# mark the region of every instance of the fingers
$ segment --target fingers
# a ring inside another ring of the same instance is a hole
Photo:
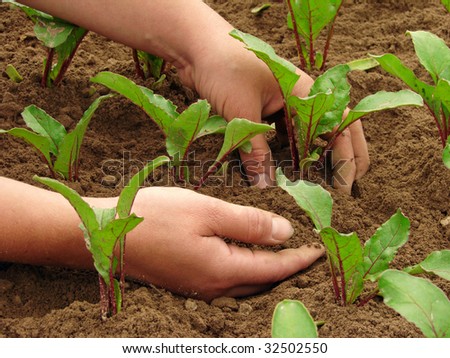
[[[275,166],[272,160],[271,152],[264,135],[261,134],[256,136],[251,140],[252,150],[249,154],[241,150],[240,155],[241,161],[245,171],[249,184],[262,188],[275,185]]]
[[[275,245],[283,243],[293,235],[294,231],[292,226],[289,221],[275,214],[256,208],[237,205],[218,200],[208,200],[208,204],[205,207],[206,213],[200,213],[201,217],[205,220],[206,231],[201,234],[205,236],[215,236],[226,237],[248,243],[267,245]]]
[[[276,253],[263,251],[252,251],[248,249],[234,246],[230,246],[231,252],[229,260],[232,261],[226,266],[235,268],[231,273],[236,283],[222,295],[229,296],[241,296],[254,294],[267,289],[273,284],[286,278],[308,267],[319,258],[324,255],[325,251],[323,247],[316,247],[311,245],[305,246],[295,249],[288,249],[280,251]]]
[[[354,153],[356,169],[355,180],[360,179],[368,170],[370,162],[368,151],[367,143],[365,139],[362,124],[360,119],[352,124],[349,128],[351,133],[352,143]]]
[[[336,138],[333,148],[332,158],[333,172],[333,186],[338,189],[350,195],[356,172],[356,168],[355,155],[353,149],[352,136],[350,130],[346,128],[341,135]]]

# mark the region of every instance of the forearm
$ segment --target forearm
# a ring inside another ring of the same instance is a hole
[[[44,265],[52,265],[79,268],[92,268],[92,260],[90,254],[86,248],[82,232],[78,226],[81,222],[75,211],[64,197],[58,194],[0,176],[0,262],[11,262]],[[100,199],[90,199],[92,204]],[[109,199],[101,199],[103,203]],[[112,201],[111,206],[115,206]]]
[[[70,0],[19,0],[24,4],[56,16],[103,35],[113,40],[137,49],[144,50],[164,58],[179,68],[183,68],[194,62],[194,57],[199,53],[207,49],[210,39],[225,35],[232,29],[230,25],[201,0],[102,0],[91,1],[87,0],[74,1]]]

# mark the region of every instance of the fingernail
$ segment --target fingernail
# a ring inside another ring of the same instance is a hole
[[[273,217],[272,220],[272,240],[279,242],[283,242],[290,238],[294,233],[294,229],[289,221],[281,217]]]

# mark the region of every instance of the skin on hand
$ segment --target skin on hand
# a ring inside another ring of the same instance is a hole
[[[292,236],[293,230],[289,221],[275,214],[255,208],[235,205],[185,189],[152,187],[139,190],[131,212],[145,218],[143,222],[127,235],[125,259],[126,274],[133,279],[162,287],[179,294],[209,300],[219,296],[241,296],[257,293],[309,266],[325,253],[322,248],[304,246],[297,249],[287,249],[276,252],[239,247],[225,242],[224,237],[251,244],[272,246],[283,243]],[[93,268],[92,259],[86,248],[82,232],[79,227],[80,220],[68,201],[59,194],[12,180],[0,177],[0,210],[3,214],[0,218],[0,262],[11,262],[41,265],[55,265],[76,268]],[[92,207],[115,207],[118,198],[85,198]]]
[[[257,122],[283,108],[282,98],[277,84],[267,66],[253,54],[244,48],[243,44],[228,35],[233,28],[230,24],[201,0],[151,0],[129,0],[125,2],[120,0],[78,0],[21,0],[23,3],[64,19],[131,47],[143,50],[161,57],[175,66],[182,81],[185,85],[196,90],[202,98],[206,98],[217,112],[228,120],[239,116]],[[358,179],[368,170],[369,160],[367,146],[360,122],[355,122],[347,133],[336,141],[333,147],[334,152],[333,161],[336,166],[335,177],[335,186],[350,194],[353,181]],[[251,183],[260,187],[274,185],[275,169],[268,144],[263,135],[258,135],[252,141],[253,151],[249,154],[241,153],[241,158]],[[302,97],[306,97],[313,82],[312,78],[302,71],[297,70],[301,77],[294,88],[293,94]]]

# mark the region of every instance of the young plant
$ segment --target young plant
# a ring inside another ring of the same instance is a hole
[[[17,70],[12,64],[8,64],[6,67],[5,72],[7,76],[8,76],[10,80],[16,83],[21,83],[19,82],[23,81],[23,77],[21,76]]]
[[[244,43],[247,49],[255,53],[257,57],[264,61],[272,72],[278,83],[284,100],[285,122],[289,139],[294,170],[301,168],[303,172],[312,163],[322,157],[332,146],[337,137],[350,125],[367,114],[406,105],[412,105],[419,106],[423,104],[422,98],[414,92],[407,90],[396,92],[389,92],[381,91],[363,99],[343,118],[344,113],[350,101],[350,85],[347,80],[347,74],[353,68],[347,64],[335,66],[317,78],[312,87],[308,97],[302,98],[292,95],[293,89],[300,76],[295,73],[295,66],[283,59],[277,56],[274,50],[270,45],[255,37],[233,29],[230,35]],[[315,147],[314,142],[320,135],[332,132],[325,148]],[[296,115],[291,115],[294,110]]]
[[[317,326],[309,312],[303,303],[297,300],[283,300],[277,304],[272,317],[272,330],[271,334],[272,338],[318,338]]]
[[[87,248],[92,255],[94,265],[99,275],[101,307],[101,317],[104,319],[119,312],[123,303],[124,281],[124,260],[126,235],[144,220],[131,213],[131,208],[137,193],[147,177],[155,169],[169,161],[168,157],[159,157],[147,165],[131,179],[127,186],[121,191],[116,208],[95,208],[86,203],[76,191],[53,179],[35,176],[34,180],[49,187],[64,196],[74,208],[81,220],[80,227],[84,234]],[[120,282],[114,277],[119,270]],[[119,256],[114,253],[119,251]]]
[[[410,228],[410,222],[399,210],[385,223],[374,234],[362,247],[359,239],[356,233],[346,234],[340,233],[331,227],[332,199],[330,194],[319,185],[300,180],[294,183],[289,181],[283,174],[280,168],[276,172],[278,185],[292,196],[300,207],[306,212],[312,221],[326,248],[334,292],[336,300],[344,306],[355,302],[360,296],[367,281],[378,282],[378,288],[364,298],[360,299],[361,306],[380,292],[385,299],[386,304],[395,309],[409,320],[415,323],[421,328],[425,335],[429,337],[429,332],[416,322],[421,322],[423,316],[427,317],[426,325],[443,327],[446,329],[434,329],[437,337],[450,334],[450,302],[438,288],[429,282],[421,284],[411,278],[411,285],[396,285],[388,265],[394,258],[398,249],[407,242]],[[422,262],[417,265],[405,268],[404,275],[408,275],[427,273],[441,276],[446,279],[450,279],[450,250],[434,252]],[[445,321],[435,317],[446,310]],[[438,304],[434,307],[428,303],[438,299]]]
[[[37,38],[47,47],[48,51],[47,57],[44,61],[44,67],[41,82],[42,87],[47,87],[56,86],[60,83],[64,76],[80,44],[87,33],[87,30],[45,13],[23,5],[11,0],[3,0],[3,2],[7,2],[22,9],[25,13],[34,23],[34,31]],[[54,64],[55,54],[57,59]]]
[[[69,181],[75,181],[79,179],[80,151],[86,130],[96,110],[104,99],[112,97],[112,95],[106,95],[96,99],[84,113],[82,117],[72,132],[68,134],[64,126],[41,109],[33,105],[26,107],[22,113],[22,117],[27,125],[32,131],[22,128],[15,128],[8,130],[0,130],[0,134],[8,134],[21,139],[31,145],[48,167],[53,178],[60,176]]]
[[[342,4],[343,0],[324,0],[320,1],[308,0],[286,0],[288,8],[288,28],[293,31],[296,42],[298,54],[300,60],[301,68],[305,70],[311,70],[313,66],[322,71],[325,65],[331,40],[333,33],[335,21]],[[323,52],[317,51],[316,46],[316,40],[325,28],[326,40]]]
[[[163,73],[165,65],[165,61],[161,58],[143,51],[133,49],[132,51],[137,75],[144,80],[152,77],[155,79],[156,83],[160,83],[160,81],[164,80],[165,76]]]
[[[442,3],[447,10],[448,11],[450,12],[450,0],[441,0]]]
[[[450,49],[443,40],[431,33],[424,31],[408,31],[407,35],[411,36],[414,46],[416,54],[420,62],[430,75],[434,85],[427,84],[416,77],[413,71],[404,65],[399,58],[392,54],[386,54],[379,56],[373,56],[387,72],[400,79],[414,91],[422,96],[434,119],[437,126],[442,146],[444,148],[443,159],[446,166],[450,168],[449,160],[450,124]]]
[[[183,112],[179,113],[176,106],[170,101],[143,86],[139,86],[125,77],[111,72],[101,72],[90,80],[95,83],[101,84],[121,94],[143,109],[161,130],[165,136],[167,152],[172,160],[172,166],[176,167],[179,179],[190,181],[186,164],[192,143],[201,137],[206,135],[219,133],[225,136],[222,148],[214,163],[202,178],[197,188],[201,186],[209,176],[218,170],[224,162],[226,156],[234,150],[243,147],[249,151],[249,140],[254,136],[272,129],[270,126],[251,122],[245,119],[236,118],[228,123],[221,116],[210,116],[211,107],[206,100],[201,100],[191,105]]]

